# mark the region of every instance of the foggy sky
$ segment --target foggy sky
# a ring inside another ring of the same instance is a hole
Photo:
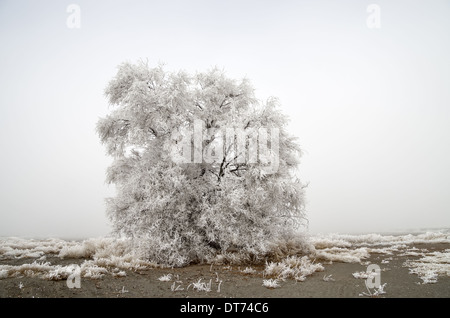
[[[115,74],[119,63],[147,58],[151,66],[164,61],[167,70],[204,71],[214,66],[222,68],[234,79],[247,78],[255,85],[257,98],[278,97],[285,111],[291,118],[290,131],[297,136],[304,152],[299,172],[300,179],[309,183],[306,194],[310,232],[362,232],[450,226],[450,19],[450,3],[446,1],[299,1],[19,1],[1,0],[0,5],[0,174],[0,236],[52,237],[75,238],[106,235],[110,229],[105,213],[104,198],[114,194],[114,188],[105,184],[105,171],[110,162],[95,132],[96,120],[108,113],[108,104],[103,93],[107,83]],[[80,28],[68,28],[66,8],[72,3],[81,7]],[[379,5],[381,28],[369,28],[365,22],[370,14],[366,10],[370,3]]]

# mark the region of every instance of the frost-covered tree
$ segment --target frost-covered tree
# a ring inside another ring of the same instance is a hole
[[[192,76],[183,72],[167,73],[162,66],[150,68],[145,62],[135,64],[125,63],[119,66],[117,74],[109,83],[105,92],[113,108],[108,116],[99,120],[97,130],[102,142],[114,160],[107,172],[107,181],[116,185],[117,197],[107,199],[107,212],[117,234],[133,238],[139,250],[144,252],[146,257],[163,264],[178,266],[209,259],[215,255],[232,251],[254,258],[265,256],[274,242],[293,234],[305,219],[303,208],[304,197],[302,183],[294,176],[301,152],[294,138],[288,135],[286,128],[287,121],[278,108],[276,98],[263,103],[255,98],[253,89],[247,80],[237,81],[227,78],[222,71],[215,69]]]

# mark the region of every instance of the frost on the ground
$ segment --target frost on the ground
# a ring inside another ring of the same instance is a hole
[[[247,274],[255,274],[256,272],[256,270],[250,267],[247,267],[243,270],[241,270],[242,273]]]
[[[163,282],[168,282],[173,281],[170,287],[171,291],[174,292],[186,290],[188,292],[190,288],[193,291],[202,292],[200,291],[207,292],[211,292],[213,289],[213,280],[209,278],[209,281],[203,281],[203,278],[201,278],[196,281],[187,284],[186,288],[183,285],[183,281],[181,281],[179,275],[165,274],[157,279]],[[221,285],[223,281],[218,278],[217,272],[215,282],[217,284],[217,288],[216,292],[220,294]]]
[[[201,277],[198,281],[191,284],[188,287],[192,286],[193,290],[209,292],[211,291],[211,286],[212,282],[211,278],[208,283],[204,282],[203,283]]]
[[[367,249],[363,247],[355,249],[351,249],[338,247],[333,247],[331,248],[327,248],[316,250],[315,255],[316,258],[331,261],[350,263],[356,263],[361,262],[361,260],[369,257],[370,255]]]
[[[420,233],[421,234],[394,235],[367,234],[359,235],[337,234],[314,235],[310,237],[310,242],[314,248],[313,252],[316,258],[325,261],[357,263],[363,264],[365,260],[372,254],[377,254],[392,255],[397,252],[401,256],[417,256],[424,255],[425,249],[419,249],[410,246],[416,244],[433,244],[442,243],[446,244],[450,243],[450,234],[445,230],[444,231]]]
[[[318,235],[296,240],[286,240],[273,245],[267,251],[266,266],[263,273],[267,278],[304,280],[308,275],[321,270],[326,262],[351,262],[369,265],[368,258],[373,253],[388,255],[381,263],[392,260],[392,255],[410,257],[404,264],[412,274],[418,275],[424,284],[436,282],[439,276],[450,276],[450,249],[438,252],[429,252],[424,244],[419,248],[412,246],[416,243],[437,243],[446,244],[450,243],[450,236],[448,232],[432,232],[414,235],[382,236],[377,234],[367,235]],[[68,241],[57,239],[34,240],[19,238],[0,238],[0,260],[29,259],[26,263],[19,265],[0,264],[0,279],[11,277],[37,277],[50,280],[64,280],[73,273],[75,265],[79,266],[81,277],[99,279],[107,275],[118,277],[126,276],[126,271],[143,271],[157,267],[164,267],[136,252],[135,245],[131,240],[105,237],[76,241]],[[226,252],[204,260],[206,264],[222,265],[231,270],[231,265],[248,266],[243,270],[239,270],[244,274],[253,274],[252,264],[264,264],[264,260],[252,258],[249,254]],[[72,261],[73,265],[57,265],[56,257]]]
[[[361,279],[372,279],[378,275],[377,273],[372,271],[368,272],[364,272],[363,271],[359,272],[356,272],[352,273],[352,275],[354,278]]]
[[[402,266],[408,267],[411,274],[416,274],[422,280],[422,284],[436,283],[439,275],[446,276],[450,277],[450,249],[446,249],[445,251],[441,252],[434,252],[428,253],[422,257],[416,260],[407,260]]]
[[[281,287],[278,279],[264,279],[263,282],[262,286],[272,289]]]
[[[401,256],[424,256],[426,255],[425,252],[418,252],[414,250],[406,250],[406,251],[398,255]]]
[[[363,260],[367,258],[372,254],[379,254],[403,256],[420,257],[420,258],[407,260],[403,265],[409,268],[409,273],[418,275],[423,284],[431,283],[435,283],[439,276],[450,276],[450,250],[448,249],[442,252],[430,252],[425,248],[419,248],[410,245],[419,244],[450,244],[450,235],[448,231],[444,230],[443,231],[422,233],[414,235],[413,234],[401,235],[381,235],[377,234],[357,235],[335,234],[320,235],[311,237],[311,242],[315,248],[315,257],[322,260],[358,263],[366,264]],[[354,278],[367,278],[370,274],[363,272],[358,273],[353,273]],[[382,264],[390,263],[391,257],[381,261]]]
[[[11,259],[34,258],[38,258],[42,257],[46,255],[56,255],[65,247],[72,246],[76,246],[80,242],[69,242],[64,240],[53,238],[41,240],[12,237],[7,238],[0,238],[0,259]]]
[[[366,286],[368,293],[364,292],[358,295],[360,296],[377,297],[378,297],[381,295],[386,294],[386,291],[384,290],[387,284],[388,283],[386,283],[379,286],[372,291],[368,288],[367,289],[367,284]]]
[[[113,277],[123,277],[127,276],[126,272],[117,268],[116,268],[112,270],[111,269],[111,273]]]
[[[121,239],[105,238],[101,238],[89,239],[81,242],[77,241],[68,241],[57,239],[35,240],[30,240],[19,238],[4,238],[0,240],[0,259],[11,259],[34,258],[33,262],[20,265],[0,265],[0,279],[11,277],[36,277],[49,280],[61,280],[66,279],[74,272],[74,264],[68,265],[54,265],[49,261],[37,261],[40,259],[45,259],[45,256],[74,259],[82,259],[83,261],[79,263],[81,277],[95,279],[100,279],[105,275],[110,274],[115,277],[121,277],[126,276],[125,270],[141,270],[156,267],[156,264],[143,259],[134,253],[133,247],[129,241]]]
[[[172,280],[172,274],[169,273],[169,274],[162,275],[162,276],[158,278],[158,280],[163,282],[167,282]]]
[[[181,284],[177,285],[177,282],[173,282],[173,284],[171,286],[171,291],[180,291],[184,290],[184,289]]]
[[[87,261],[93,266],[97,266],[107,268],[116,268],[124,270],[132,270],[134,271],[157,267],[159,266],[155,263],[143,258],[141,255],[136,253],[132,241],[128,239],[104,238],[86,240],[77,245],[72,245],[62,248],[58,256],[61,258],[87,258],[91,260]]]
[[[295,236],[288,235],[287,237],[278,239],[266,244],[266,245],[262,254],[255,251],[245,252],[240,251],[228,252],[229,251],[220,252],[204,260],[208,263],[217,264],[237,264],[235,265],[244,264],[263,264],[266,260],[279,261],[287,257],[299,255],[310,255],[314,250],[314,246],[309,241],[307,236],[303,233],[300,232]]]
[[[307,256],[300,257],[294,256],[290,256],[279,262],[271,262],[267,264],[263,272],[264,276],[273,277],[283,280],[291,278],[297,281],[304,281],[306,277],[318,271],[323,271],[324,267],[319,263],[315,263]]]
[[[82,275],[84,277],[94,279],[99,279],[103,277],[104,275],[108,274],[108,270],[106,268],[98,266],[98,265],[92,263],[88,262],[84,262],[81,267]]]
[[[71,264],[66,266],[60,265],[53,265],[49,262],[41,263],[35,261],[31,264],[13,265],[0,265],[0,278],[15,277],[35,277],[50,280],[63,280],[68,278],[74,271],[75,265]],[[108,273],[108,269],[93,264],[92,261],[85,261],[80,266],[80,273],[81,277],[96,279],[101,278]]]
[[[124,285],[120,291],[118,291],[122,294],[130,292],[124,288],[126,287]]]
[[[423,243],[421,244],[434,243],[450,243],[450,234],[446,231],[438,231],[436,232],[429,232],[416,234],[396,235],[367,234],[355,235],[331,233],[332,234],[316,235],[311,237],[311,243],[318,249],[339,247],[344,248],[351,248],[357,246],[363,247],[390,246],[398,245],[398,247],[404,246],[408,244],[416,244]]]

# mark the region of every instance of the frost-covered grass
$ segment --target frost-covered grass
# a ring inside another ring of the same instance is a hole
[[[376,272],[366,272],[360,271],[362,272],[356,272],[352,273],[352,275],[354,278],[361,279],[372,279],[378,275]]]
[[[314,254],[317,259],[340,262],[359,263],[366,259],[372,254],[382,254],[391,255],[394,253],[403,252],[399,255],[423,255],[423,249],[419,254],[417,248],[409,246],[415,244],[425,244],[450,243],[450,234],[447,230],[440,232],[429,232],[417,234],[395,235],[366,234],[362,235],[334,234],[316,235],[310,237],[310,242],[314,248]]]
[[[159,281],[164,282],[169,282],[173,281],[170,287],[172,292],[183,291],[185,290],[188,291],[190,290],[200,292],[205,292],[207,293],[215,290],[218,294],[220,291],[221,285],[223,281],[219,279],[217,272],[216,273],[215,285],[212,278],[207,281],[203,281],[203,278],[198,279],[197,281],[184,283],[180,279],[179,275],[165,274],[158,278]]]
[[[386,291],[384,290],[387,284],[387,283],[381,285],[377,288],[373,288],[375,289],[372,291],[368,288],[367,287],[368,293],[362,292],[364,293],[359,294],[359,296],[377,297],[378,297],[381,295],[386,294]]]
[[[264,279],[263,282],[262,286],[272,289],[281,287],[278,279]]]
[[[184,290],[184,289],[181,284],[178,284],[177,286],[177,282],[173,282],[173,284],[171,286],[171,291],[180,291]]]
[[[212,282],[211,278],[208,283],[204,282],[202,282],[202,279],[199,279],[198,281],[191,284],[187,287],[188,290],[191,285],[193,290],[200,291],[210,292],[211,290],[211,286]]]
[[[443,252],[434,252],[428,253],[424,256],[417,260],[409,260],[404,263],[404,267],[409,267],[409,272],[412,274],[416,274],[422,280],[422,284],[436,283],[439,275],[447,276],[450,277],[450,249],[447,249]]]
[[[292,236],[287,238],[274,240],[266,245],[263,252],[253,251],[255,252],[235,251],[231,252],[225,251],[221,251],[211,257],[207,258],[205,262],[209,263],[228,265],[231,264],[235,265],[244,264],[264,264],[267,260],[274,261],[281,261],[287,257],[301,255],[310,255],[314,250],[314,246],[309,242],[308,237],[303,234],[299,234],[296,238]]]
[[[123,277],[127,276],[125,271],[121,270],[117,268],[116,268],[111,271],[111,275],[114,277]]]
[[[53,238],[42,240],[29,239],[13,237],[8,238],[0,238],[0,259],[11,259],[34,258],[39,258],[46,255],[55,255],[59,254],[62,249],[66,247],[73,246],[77,246],[80,242],[71,242],[59,239]]]
[[[247,274],[255,274],[256,272],[256,270],[250,267],[247,267],[243,270],[241,270],[242,273]]]
[[[315,236],[311,237],[311,242],[314,246],[315,250],[315,255],[318,259],[325,260],[342,262],[361,263],[372,254],[379,254],[404,256],[421,257],[418,259],[413,259],[407,260],[404,264],[405,267],[409,267],[409,273],[418,275],[423,284],[435,283],[439,276],[450,276],[450,248],[442,252],[430,252],[425,248],[419,249],[411,245],[418,244],[450,244],[450,235],[449,231],[429,232],[417,234],[397,235],[385,235],[375,234],[359,235],[331,234]],[[367,273],[362,272],[360,273],[353,273],[354,278],[367,278]],[[389,263],[392,257],[380,262],[383,264]]]
[[[141,258],[133,252],[133,247],[130,240],[107,238],[101,238],[89,239],[81,242],[75,241],[67,241],[59,239],[34,240],[30,240],[19,238],[4,238],[0,240],[0,259],[13,259],[34,258],[33,262],[28,264],[16,265],[0,265],[0,279],[10,277],[36,277],[49,280],[63,280],[73,273],[75,265],[53,265],[51,262],[37,261],[46,258],[46,256],[75,259],[83,259],[80,265],[81,273],[81,277],[95,279],[100,279],[105,275],[109,274],[115,277],[121,277],[126,276],[125,270],[141,270],[158,266],[156,264]]]
[[[300,257],[292,256],[287,258],[280,262],[271,262],[267,264],[264,270],[264,276],[270,277],[274,277],[278,279],[284,280],[288,278],[291,278],[297,281],[304,281],[306,277],[318,271],[323,271],[324,267],[319,263],[316,264],[307,256]]]
[[[389,246],[393,246],[397,245],[398,247],[405,246],[408,244],[417,244],[421,243],[425,244],[430,243],[450,243],[450,234],[446,231],[428,232],[415,235],[411,234],[403,235],[392,235],[370,234],[357,235],[339,234],[334,233],[330,234],[312,236],[310,240],[316,249],[335,248],[335,247],[346,248],[351,248],[356,246],[360,247]]]
[[[366,264],[363,260],[367,259],[371,254],[379,254],[404,256],[421,257],[418,259],[410,259],[405,262],[404,266],[409,268],[409,273],[418,275],[423,284],[431,283],[435,283],[439,276],[450,276],[450,250],[448,249],[443,252],[430,252],[425,248],[418,249],[414,244],[450,244],[450,234],[447,229],[442,231],[421,233],[414,235],[413,234],[401,235],[386,235],[374,234],[358,235],[332,234],[312,236],[310,241],[314,247],[314,254],[317,259],[331,261],[357,263]],[[367,273],[362,272],[360,273],[353,273],[354,278],[367,278]],[[383,264],[389,263],[392,257],[390,257],[380,262]]]
[[[438,243],[445,244],[450,243],[450,234],[446,232],[430,232],[414,235],[383,236],[378,234],[358,235],[328,234],[277,241],[266,246],[264,258],[240,251],[219,251],[210,258],[203,260],[205,264],[229,266],[240,265],[242,274],[255,274],[256,272],[251,266],[256,264],[265,265],[263,272],[264,277],[278,280],[293,279],[301,282],[312,273],[325,270],[322,264],[329,262],[345,262],[366,264],[371,254],[379,254],[390,255],[380,263],[386,264],[394,256],[412,257],[404,263],[411,273],[419,276],[424,284],[436,282],[439,276],[450,276],[450,249],[438,252],[429,252],[424,244],[419,250],[414,244]],[[126,271],[139,271],[159,267],[166,267],[137,252],[136,246],[139,242],[121,238],[102,237],[79,241],[67,241],[59,239],[36,240],[19,238],[0,238],[0,260],[23,259],[31,259],[28,263],[17,265],[0,265],[0,279],[11,277],[37,277],[50,280],[65,280],[74,270],[74,265],[52,265],[52,258],[69,259],[80,266],[82,277],[100,279],[107,274],[116,277],[126,276]]]
[[[172,274],[165,274],[158,278],[158,280],[163,282],[167,282],[172,280]]]
[[[350,263],[357,263],[364,259],[369,257],[370,255],[367,248],[363,248],[352,249],[337,247],[327,248],[321,249],[316,250],[315,255],[316,258],[330,261]]]
[[[15,277],[36,277],[48,280],[61,280],[66,279],[74,272],[76,267],[73,264],[64,266],[60,265],[53,265],[49,262],[41,263],[35,261],[30,264],[24,264],[16,266],[10,265],[0,265],[0,278]],[[81,273],[80,271],[81,277],[96,279],[102,278],[108,271],[107,269],[96,265],[89,261],[85,261],[80,265]]]

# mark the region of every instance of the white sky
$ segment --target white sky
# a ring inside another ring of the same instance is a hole
[[[277,96],[291,119],[290,131],[297,136],[305,152],[300,170],[300,178],[310,183],[307,193],[307,209],[311,232],[360,232],[450,226],[450,1],[379,1],[381,29],[369,29],[366,24],[368,1],[100,1],[0,0],[0,236],[26,236],[78,238],[105,235],[110,230],[104,207],[104,198],[114,193],[105,183],[105,171],[110,162],[95,132],[95,123],[109,111],[103,90],[121,62],[148,58],[150,65],[165,61],[167,70],[203,71],[213,66],[224,68],[231,78],[250,78],[260,99]],[[81,8],[81,29],[69,29],[65,23],[69,15],[65,10],[73,2]]]

